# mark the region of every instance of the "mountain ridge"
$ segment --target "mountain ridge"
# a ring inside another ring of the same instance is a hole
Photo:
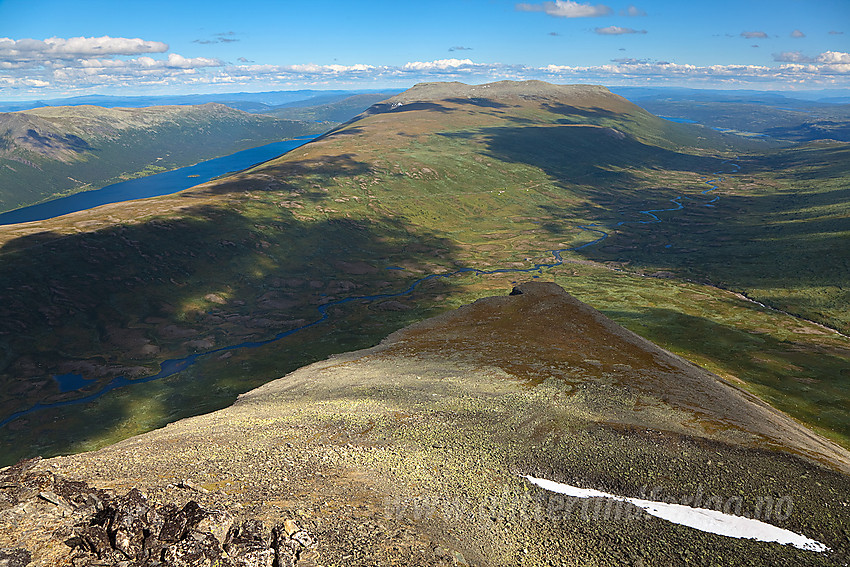
[[[822,513],[826,501],[848,478],[785,452],[801,440],[763,442],[765,409],[727,388],[725,408],[707,407],[691,387],[682,391],[691,404],[665,400],[662,391],[645,388],[649,374],[676,388],[681,379],[708,387],[721,381],[623,329],[552,283],[519,284],[510,295],[486,298],[398,331],[373,348],[341,354],[303,368],[242,395],[227,409],[181,421],[100,450],[28,464],[34,479],[52,475],[65,486],[83,481],[99,490],[105,505],[117,506],[135,490],[175,511],[193,499],[218,520],[208,523],[223,545],[228,526],[251,520],[261,534],[275,524],[295,522],[310,534],[310,547],[302,551],[305,562],[404,565],[547,565],[564,561],[678,562],[690,555],[707,562],[720,556],[726,565],[783,564],[829,565],[848,552],[841,530],[850,512],[839,506]],[[523,474],[634,495],[648,491],[670,502],[693,497],[698,490],[707,507],[722,508],[730,498],[741,500],[740,511],[777,522],[756,509],[764,495],[788,495],[795,507],[780,525],[826,543],[829,553],[814,553],[776,544],[726,538],[646,518],[634,522],[601,511],[587,513],[582,502],[559,500],[526,485]],[[92,509],[51,492],[46,499],[33,496],[0,506],[0,546],[27,551],[36,565],[58,565],[75,555],[77,566],[112,557],[112,547],[136,554],[131,546],[86,547],[87,536],[64,545],[49,535],[82,533],[71,526]],[[836,448],[837,465],[847,471],[847,451]],[[22,481],[13,481],[5,489],[19,495]],[[170,546],[152,538],[146,550]],[[773,411],[772,424],[788,419]],[[32,536],[14,542],[20,529]],[[524,351],[522,362],[512,355]]]
[[[727,242],[747,199],[764,192],[759,177],[745,185],[714,180],[717,171],[734,171],[716,146],[699,147],[701,130],[668,123],[629,104],[623,114],[604,108],[606,104],[628,105],[622,98],[604,96],[582,102],[563,98],[478,101],[452,95],[448,99],[382,107],[287,155],[238,174],[166,197],[116,204],[48,221],[0,229],[4,260],[0,283],[15,295],[2,303],[2,338],[7,354],[2,380],[10,395],[1,401],[6,417],[49,403],[41,412],[57,421],[26,414],[8,424],[4,454],[20,456],[20,449],[44,453],[92,448],[184,416],[228,405],[238,394],[313,360],[375,343],[398,327],[507,286],[523,272],[559,282],[611,316],[756,394],[843,442],[846,394],[835,370],[846,365],[846,343],[794,318],[770,313],[725,291],[705,286],[699,272],[628,263],[638,245],[661,251],[664,260],[679,252],[679,240],[711,232],[682,253],[688,261],[698,260],[705,247]],[[78,376],[78,389],[63,391],[54,375]],[[620,250],[608,263],[595,260],[598,248]],[[122,375],[129,385],[96,397]],[[175,361],[188,365],[175,374],[159,372]],[[679,234],[660,239],[668,225]]]
[[[0,113],[0,210],[10,210],[79,191],[94,189],[132,177],[165,171],[261,144],[323,131],[322,126],[305,122],[281,120],[245,113],[216,102],[198,106],[169,106],[138,108],[105,108],[88,105],[68,107],[45,107],[10,113]]]

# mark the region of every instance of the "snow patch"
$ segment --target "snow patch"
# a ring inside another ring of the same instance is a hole
[[[649,514],[677,524],[683,525],[706,532],[733,538],[741,538],[792,545],[800,549],[818,552],[825,552],[830,550],[826,545],[801,535],[758,520],[724,513],[715,510],[700,508],[694,508],[680,504],[667,503],[615,495],[592,489],[586,489],[530,476],[523,475],[529,482],[546,490],[578,498],[606,498],[625,501],[645,510]]]

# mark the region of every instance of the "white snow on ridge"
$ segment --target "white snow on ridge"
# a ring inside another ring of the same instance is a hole
[[[783,529],[761,521],[705,508],[694,508],[689,506],[620,496],[591,489],[586,489],[530,476],[523,475],[529,482],[546,490],[578,498],[608,498],[628,502],[645,510],[649,514],[671,522],[707,532],[728,537],[741,538],[792,545],[800,549],[818,552],[825,552],[831,550],[825,545],[817,541],[791,531]]]

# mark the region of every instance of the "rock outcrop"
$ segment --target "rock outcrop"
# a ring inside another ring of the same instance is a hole
[[[17,517],[18,527],[29,526],[39,532],[36,537],[59,552],[39,559],[81,566],[115,565],[192,567],[202,565],[214,565],[224,567],[291,567],[311,564],[308,558],[316,541],[291,518],[270,528],[257,520],[237,521],[229,511],[205,508],[192,499],[180,508],[172,503],[157,505],[135,487],[119,497],[113,492],[89,487],[85,482],[69,480],[48,470],[35,469],[39,459],[31,459],[7,468],[0,476],[3,500],[0,504],[0,512],[8,517]],[[0,564],[4,567],[23,567],[33,561],[32,553],[24,546],[0,549]]]

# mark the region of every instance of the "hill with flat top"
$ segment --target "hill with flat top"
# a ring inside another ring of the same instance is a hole
[[[218,104],[211,103],[197,106],[166,106],[139,108],[104,108],[90,105],[40,108],[18,112],[0,113],[0,212],[146,175],[168,170],[282,139],[323,132],[322,126],[305,122],[281,120],[253,115]]]

